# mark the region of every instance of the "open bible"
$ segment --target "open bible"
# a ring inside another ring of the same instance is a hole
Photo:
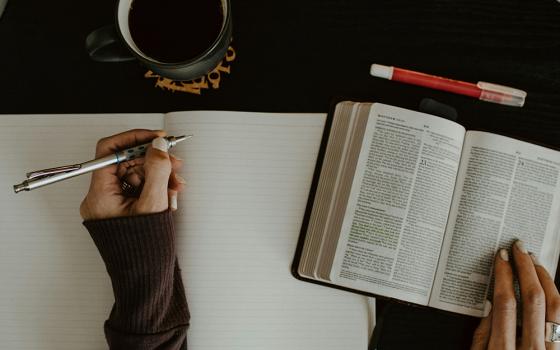
[[[460,124],[435,116],[377,103],[340,102],[329,117],[292,272],[301,279],[343,288],[366,294],[383,296],[467,315],[482,316],[485,300],[492,287],[492,271],[495,252],[500,248],[509,248],[515,239],[521,239],[553,276],[556,270],[560,248],[559,222],[560,212],[560,152],[492,133],[466,130]]]

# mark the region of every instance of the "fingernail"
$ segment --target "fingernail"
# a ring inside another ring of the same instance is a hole
[[[500,249],[499,254],[500,258],[504,261],[509,261],[509,256],[507,250],[503,249]]]
[[[537,256],[533,253],[531,253],[529,254],[535,266],[536,265],[540,266],[542,265],[539,260]]]
[[[177,194],[175,193],[171,195],[170,200],[170,206],[172,210],[177,210],[178,207]]]
[[[514,244],[520,252],[524,254],[528,254],[528,252],[524,245],[524,244],[521,240],[517,240]]]
[[[168,152],[168,142],[165,138],[161,137],[156,137],[158,138],[153,139],[152,143],[152,147],[159,150],[164,152]]]
[[[484,308],[483,313],[483,317],[487,317],[490,313],[492,309],[492,304],[489,300],[485,300]]]
[[[186,180],[181,176],[179,174],[175,174],[175,177],[178,182],[184,185],[187,184]]]

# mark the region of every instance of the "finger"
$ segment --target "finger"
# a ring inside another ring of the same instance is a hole
[[[141,158],[119,164],[117,171],[117,176],[120,189],[120,194],[125,197],[137,197],[141,191],[144,181],[144,170],[143,166],[144,160]],[[132,188],[127,187],[130,185]]]
[[[139,144],[146,143],[157,137],[166,135],[164,131],[139,129],[135,129],[101,139],[97,142],[95,158],[100,158],[115,153],[116,151],[125,149]],[[99,183],[114,182],[118,167],[115,165],[114,165],[95,170],[92,175],[92,183],[101,182]]]
[[[546,304],[546,317],[545,321],[557,323],[560,323],[560,295],[554,281],[544,267],[540,263],[538,259],[535,255],[531,254],[531,257],[533,261],[537,275],[545,294]],[[545,342],[547,350],[560,349],[560,343],[553,343]]]
[[[508,252],[504,249],[500,249],[495,259],[495,281],[493,301],[491,333],[489,344],[489,349],[515,349],[516,343],[516,303],[513,282],[513,272],[509,260]]]
[[[532,348],[537,349],[541,348],[544,343],[544,326],[546,306],[545,305],[545,295],[536,272],[533,262],[526,249],[522,241],[518,240],[514,244],[512,250],[519,281],[521,295],[522,311],[522,327],[521,348]]]
[[[129,184],[134,186],[137,187],[141,187],[143,184],[145,176],[145,172],[143,167],[135,167],[131,169],[127,172],[127,174],[120,180],[126,180]]]
[[[491,332],[492,318],[492,313],[491,311],[492,305],[490,301],[486,300],[485,305],[485,313],[486,317],[482,318],[480,324],[476,329],[473,335],[471,350],[486,350],[488,346],[489,341]]]
[[[154,213],[166,210],[169,206],[168,187],[171,171],[171,162],[167,153],[168,141],[162,137],[158,137],[152,141],[151,147],[149,147],[146,154],[144,168],[145,176],[144,185],[138,201],[135,205],[134,210],[136,214]]]
[[[118,164],[116,174],[118,178],[120,178],[124,177],[127,173],[129,171],[133,168],[142,168],[144,163],[144,158],[142,157],[138,157],[140,158],[135,158],[135,159],[124,162]]]
[[[179,180],[176,180],[174,176],[180,171],[183,166],[183,162],[181,159],[177,158],[171,154],[170,155],[169,153],[172,166],[172,173],[170,181],[170,188],[176,188],[181,187],[186,183],[183,178],[179,176]]]
[[[144,164],[143,158],[140,158],[134,160],[138,162],[137,163],[132,167],[128,167],[119,165],[117,172],[117,176],[122,182],[123,180],[132,185],[136,187],[142,187],[144,182],[145,176],[145,172],[143,166],[138,166],[140,162],[138,160],[142,159],[141,164]],[[172,163],[172,172],[169,181],[168,187],[173,190],[177,192],[183,191],[186,182],[181,176],[177,174],[173,168],[173,161]]]
[[[186,180],[183,179],[180,175],[173,171],[172,172],[170,178],[169,184],[169,188],[178,192],[181,192],[186,184]]]
[[[133,146],[149,142],[157,137],[161,137],[166,135],[165,131],[159,130],[133,129],[121,133],[100,139],[97,144],[96,149],[96,158],[98,158],[109,155],[118,150],[122,150]]]
[[[142,178],[142,182],[144,177],[143,166],[145,162],[145,157],[138,157],[140,158],[135,158],[131,160],[128,160],[119,164],[116,173],[117,177],[120,179],[131,173],[137,173]],[[180,159],[175,157],[171,154],[169,154],[172,166],[172,171],[179,171],[183,165],[183,161]]]
[[[169,204],[169,208],[173,211],[176,211],[178,208],[178,192],[170,189],[168,191]]]
[[[178,171],[182,168],[183,164],[183,160],[170,153],[169,155],[172,163],[172,166],[173,170]]]
[[[552,278],[544,267],[540,263],[537,257],[531,254],[531,258],[533,259],[537,275],[542,287],[545,294],[546,306],[546,320],[558,323],[560,323],[560,294]]]

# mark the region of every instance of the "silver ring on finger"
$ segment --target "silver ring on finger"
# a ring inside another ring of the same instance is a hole
[[[121,190],[124,195],[128,197],[138,197],[141,190],[137,187],[132,185],[125,180],[121,178]]]
[[[549,321],[545,322],[545,342],[556,343],[560,343],[560,324],[554,322],[550,322]]]

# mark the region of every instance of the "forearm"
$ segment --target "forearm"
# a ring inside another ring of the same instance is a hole
[[[173,220],[170,211],[156,214],[84,222],[101,254],[112,282],[115,302],[109,318],[105,324],[105,333],[111,349],[179,349],[186,341],[186,331],[189,320],[189,314],[184,289],[176,256]]]

